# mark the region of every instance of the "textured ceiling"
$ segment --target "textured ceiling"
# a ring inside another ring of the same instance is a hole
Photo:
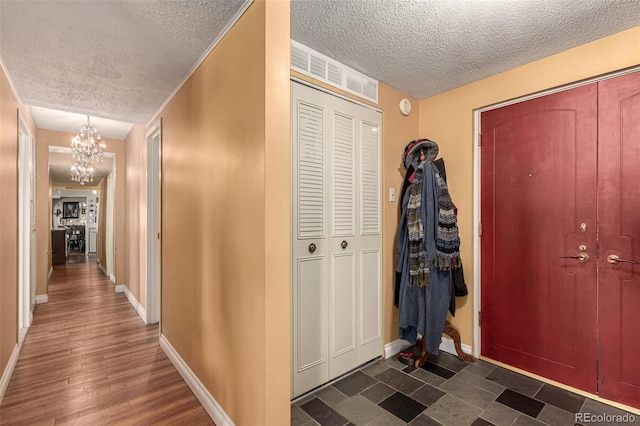
[[[83,124],[85,114],[127,123],[146,124],[185,78],[227,26],[253,0],[0,0],[0,57],[22,102],[39,107],[33,111],[37,127],[68,131]],[[640,0],[293,0],[291,6],[291,37],[300,42],[365,74],[420,99],[512,68],[517,66],[640,24]],[[98,130],[106,137],[113,137],[110,122],[104,122]],[[57,111],[76,113],[74,125],[70,115],[65,123]],[[113,132],[127,132],[119,122]]]
[[[363,73],[419,99],[434,95],[623,30],[640,25],[640,0],[377,0],[357,1],[335,0],[293,0],[291,8],[291,38]]]
[[[70,1],[48,0],[42,1],[0,0],[0,54],[22,103],[53,109],[107,118],[125,122],[146,124],[221,33],[246,0],[164,0]]]

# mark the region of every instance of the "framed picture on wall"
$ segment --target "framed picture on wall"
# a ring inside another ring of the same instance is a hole
[[[63,202],[63,218],[75,218],[75,219],[79,218],[79,202]]]

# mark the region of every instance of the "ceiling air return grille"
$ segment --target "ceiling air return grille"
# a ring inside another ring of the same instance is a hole
[[[378,103],[378,81],[368,77],[298,42],[291,40],[291,69],[363,98]]]

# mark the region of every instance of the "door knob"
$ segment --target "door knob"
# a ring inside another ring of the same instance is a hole
[[[311,243],[310,245],[309,243],[308,250],[310,253],[314,253],[316,249],[316,245],[313,243]]]
[[[578,260],[580,262],[584,262],[588,261],[589,257],[590,256],[586,253],[580,253],[574,256],[560,256],[560,258],[570,258]]]
[[[341,246],[344,250],[348,245],[348,244],[346,240],[344,240],[341,242]]]
[[[623,263],[640,264],[640,262],[633,260],[623,259],[618,256],[614,254],[611,254],[607,256],[607,261],[612,264]]]

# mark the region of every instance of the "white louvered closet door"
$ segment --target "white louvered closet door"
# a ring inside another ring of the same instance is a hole
[[[292,361],[292,396],[298,396],[382,354],[381,331],[381,276],[380,113],[297,83],[292,83],[293,222]]]

